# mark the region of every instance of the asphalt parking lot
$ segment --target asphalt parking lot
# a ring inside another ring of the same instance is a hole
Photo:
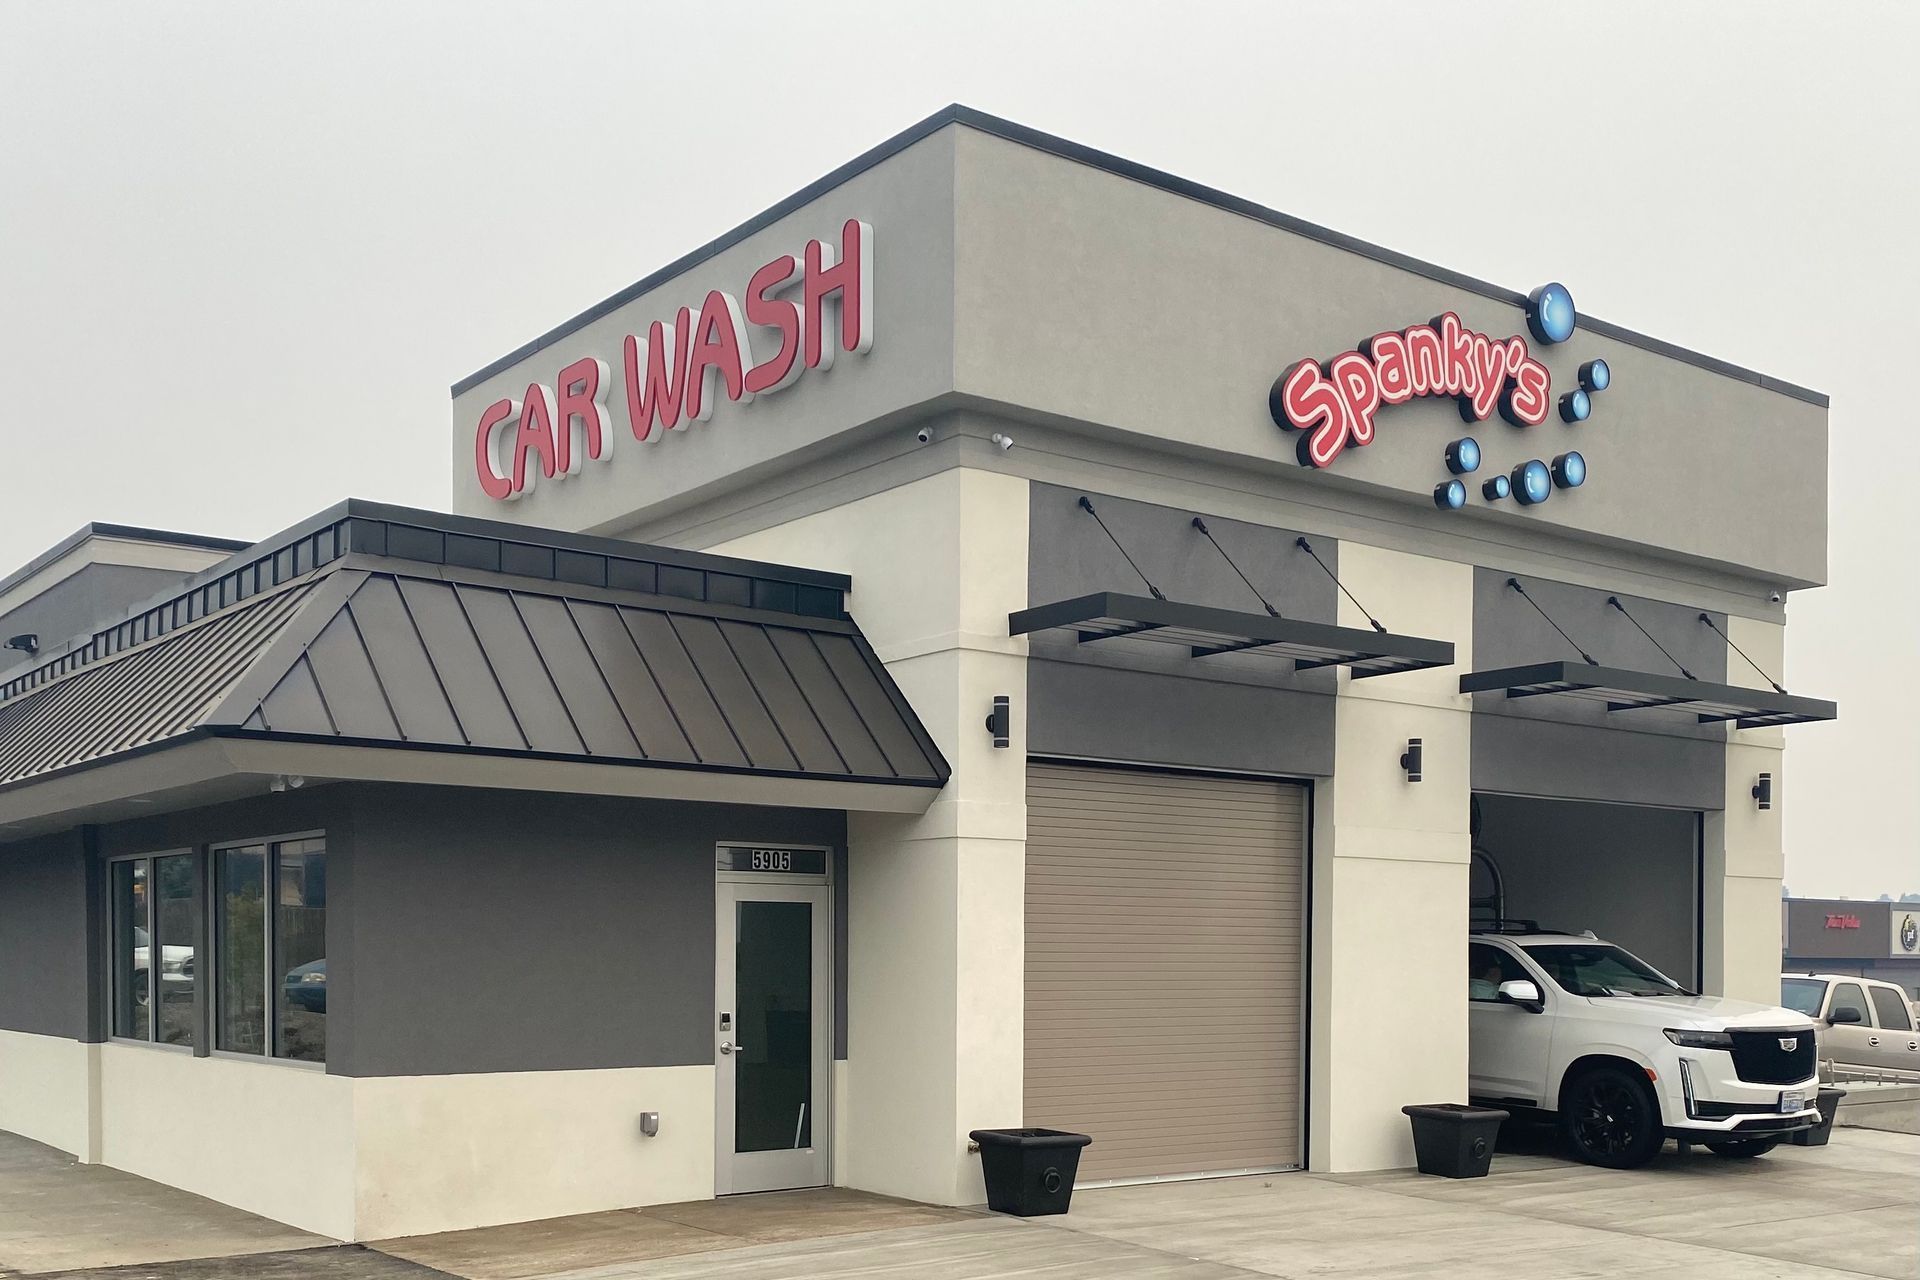
[[[914,1205],[842,1191],[801,1192],[602,1214],[367,1245],[340,1246],[119,1172],[78,1164],[50,1149],[0,1134],[0,1276],[99,1280],[394,1280],[454,1276],[472,1280],[773,1280],[849,1276],[982,1280],[1043,1275],[1050,1280],[1230,1280],[1235,1277],[1513,1277],[1519,1280],[1630,1277],[1711,1280],[1920,1277],[1920,1136],[1846,1128],[1825,1148],[1782,1147],[1761,1160],[1734,1162],[1670,1147],[1652,1166],[1628,1173],[1595,1169],[1560,1160],[1548,1138],[1524,1135],[1506,1144],[1490,1178],[1457,1182],[1398,1172],[1334,1176],[1303,1174],[1083,1189],[1066,1217],[1030,1220]]]

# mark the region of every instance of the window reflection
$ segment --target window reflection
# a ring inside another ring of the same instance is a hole
[[[153,859],[154,923],[158,948],[153,968],[157,978],[157,1037],[160,1042],[186,1046],[193,1045],[195,1027],[196,935],[193,855],[177,855]]]
[[[274,1051],[278,1057],[317,1062],[325,1061],[327,999],[326,936],[326,857],[324,841],[315,839],[277,845],[278,888],[274,920],[275,974],[280,975]]]
[[[256,845],[220,850],[216,856],[216,967],[218,986],[216,1048],[228,1051],[255,1054],[265,1053],[265,848]]]
[[[147,924],[147,863],[143,860],[113,862],[111,866],[111,918],[113,969],[110,987],[112,1003],[112,1035],[143,1040],[149,1039],[150,994],[149,977],[151,947]]]

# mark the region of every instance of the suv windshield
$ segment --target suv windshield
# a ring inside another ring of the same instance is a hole
[[[1810,1016],[1818,1015],[1828,984],[1822,980],[1807,978],[1782,978],[1782,1005],[1792,1011]]]
[[[1578,944],[1525,945],[1526,953],[1545,969],[1554,982],[1569,993],[1578,996],[1660,996],[1690,993],[1623,949],[1604,943]]]

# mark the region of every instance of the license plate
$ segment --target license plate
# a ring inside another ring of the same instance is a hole
[[[1795,1091],[1782,1091],[1779,1100],[1779,1110],[1781,1114],[1792,1114],[1800,1112],[1807,1107],[1806,1096],[1803,1092]]]

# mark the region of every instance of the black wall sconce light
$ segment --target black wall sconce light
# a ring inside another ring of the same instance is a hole
[[[1008,748],[1011,744],[1010,736],[1011,722],[1010,699],[1007,695],[996,695],[993,700],[992,709],[984,724],[992,736],[994,748]]]
[[[36,655],[39,649],[39,636],[35,633],[22,633],[7,638],[4,644],[5,648],[20,651],[30,656]]]
[[[1407,749],[1399,759],[1400,766],[1405,772],[1408,783],[1418,783],[1422,781],[1423,773],[1423,741],[1419,738],[1408,739]]]
[[[1773,791],[1773,774],[1764,772],[1758,775],[1757,782],[1750,791],[1756,802],[1756,808],[1763,811],[1772,809]]]

